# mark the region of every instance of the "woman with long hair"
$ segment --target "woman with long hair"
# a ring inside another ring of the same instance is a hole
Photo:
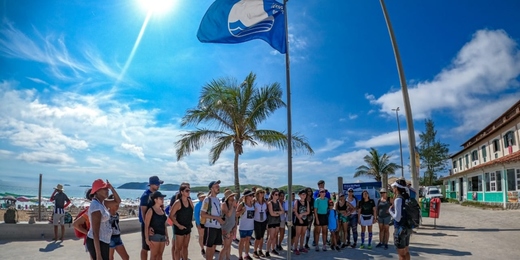
[[[371,249],[372,247],[371,245],[373,233],[372,232],[372,227],[376,220],[376,206],[374,200],[369,197],[368,191],[364,190],[362,193],[362,199],[359,203],[358,208],[359,223],[361,226],[361,243],[360,248],[363,249],[365,248],[364,242],[365,240],[365,232],[368,226],[368,244],[367,249]]]
[[[307,228],[310,211],[309,201],[307,201],[307,192],[304,190],[298,192],[300,199],[295,201],[294,200],[293,208],[295,231],[295,235],[293,243],[293,251],[297,256],[300,252],[307,253],[308,251],[304,246],[305,233]]]
[[[324,189],[319,190],[319,195],[314,202],[314,209],[315,207],[314,216],[314,229],[315,227],[314,236],[314,240],[316,244],[315,249],[317,252],[320,251],[319,246],[319,236],[321,232],[322,238],[322,250],[327,251],[326,243],[328,230],[328,217],[327,212],[328,214],[329,202],[328,204],[329,199],[325,196],[327,191]]]
[[[90,194],[92,195],[92,201],[88,211],[89,219],[91,225],[87,235],[87,247],[92,259],[97,260],[109,260],[110,244],[112,233],[112,228],[110,222],[110,213],[108,209],[120,205],[121,200],[114,187],[107,180],[106,182],[101,179],[98,179],[93,182]],[[114,195],[114,199],[108,199],[110,189]]]
[[[172,221],[173,225],[175,226],[174,231],[174,235],[177,237],[172,241],[175,241],[174,259],[188,259],[188,250],[192,225],[192,221],[194,208],[193,204],[190,198],[190,189],[188,185],[181,185],[179,193],[181,197],[175,201],[171,208],[169,217]]]
[[[257,258],[261,257],[265,257],[262,251],[262,247],[264,243],[264,237],[267,226],[267,204],[265,200],[265,192],[262,188],[258,188],[255,194],[254,206],[255,210],[254,219],[254,229],[255,239],[253,257]]]
[[[165,212],[169,217],[171,212],[171,208],[172,208],[174,203],[181,198],[182,194],[183,193],[179,190],[183,186],[187,186],[189,190],[190,184],[186,182],[184,182],[180,184],[179,189],[173,196],[172,197],[168,206],[166,207]],[[175,255],[176,247],[175,249],[176,245],[175,238],[176,240],[175,230],[176,226],[171,223],[170,223],[172,227],[172,232],[173,234],[171,240],[171,253],[173,257]],[[168,217],[167,221],[171,221],[171,218]],[[183,252],[181,252],[182,256]]]
[[[306,193],[306,199],[309,204],[309,213],[307,216],[307,229],[305,235],[305,243],[304,248],[308,250],[311,248],[308,245],[309,240],[311,236],[311,231],[314,219],[314,201],[313,192],[312,188],[308,187],[305,189]],[[314,243],[316,242],[315,240]]]
[[[409,194],[407,193],[406,186],[406,182],[404,179],[400,179],[391,185],[393,189],[394,194],[396,195],[394,201],[393,205],[389,209],[390,214],[394,220],[394,245],[396,246],[399,257],[400,260],[410,260],[409,243],[410,237],[412,230],[405,225],[405,216],[403,216],[405,213],[403,209],[405,204],[405,201],[410,198]]]
[[[235,197],[238,193],[234,193],[230,190],[227,190],[224,194],[224,200],[221,206],[222,213],[225,219],[221,227],[222,231],[223,243],[223,248],[219,255],[219,260],[227,259],[226,260],[230,259],[231,244],[233,239],[233,234],[236,228],[236,219],[237,221],[236,212],[237,209],[235,201]]]
[[[387,194],[386,190],[387,189],[383,188],[380,190],[381,198],[378,202],[376,209],[378,215],[377,216],[378,223],[380,232],[379,233],[379,244],[375,248],[384,247],[384,249],[388,249],[389,232],[389,228],[391,217],[390,212],[389,214],[389,209],[392,204],[389,200]]]
[[[123,260],[128,260],[129,256],[123,243],[121,239],[121,231],[119,225],[119,215],[118,211],[119,207],[119,203],[117,205],[109,208],[110,216],[110,221],[112,229],[112,233],[110,245],[110,260],[114,260],[114,253],[117,252]],[[111,194],[108,198],[114,200],[114,194]]]
[[[239,260],[249,260],[253,259],[249,256],[250,244],[250,240],[253,233],[254,227],[254,217],[255,209],[253,203],[253,199],[254,193],[251,191],[244,191],[242,198],[242,201],[239,205],[237,209],[237,213],[240,217],[239,228],[240,239],[238,247]],[[245,251],[245,256],[243,255]]]
[[[284,213],[283,206],[279,201],[279,191],[274,188],[270,195],[268,203],[268,213],[269,211],[267,227],[268,228],[269,236],[266,248],[266,257],[270,257],[270,253],[273,253],[275,255],[279,255],[279,251],[276,251],[277,239],[278,241],[277,234],[278,230],[280,226],[281,220],[280,216]]]
[[[162,256],[166,245],[169,245],[169,239],[166,224],[168,218],[164,210],[164,199],[165,195],[158,191],[154,191],[150,196],[150,207],[146,212],[144,221],[145,225],[145,243],[149,246],[150,250],[150,260],[162,260]],[[153,231],[153,235],[150,234],[150,227]]]
[[[283,190],[279,190],[279,202],[281,203],[284,212],[280,215],[280,225],[278,229],[277,234],[278,239],[277,241],[276,250],[280,251],[283,250],[282,246],[281,246],[283,239],[284,241],[287,214],[288,208],[288,204],[286,200],[285,199],[285,194]]]
[[[347,202],[345,198],[345,194],[341,193],[338,200],[335,205],[335,209],[338,215],[339,229],[340,241],[338,241],[338,247],[341,242],[341,248],[343,248],[347,247],[346,241],[348,229],[348,224],[349,218],[351,214],[351,211],[353,208],[351,204]]]
[[[357,228],[358,224],[358,216],[357,211],[358,203],[357,199],[354,195],[354,191],[351,187],[348,190],[348,195],[346,199],[346,200],[350,205],[352,210],[349,212],[351,213],[350,217],[348,221],[347,234],[347,246],[351,246],[352,248],[356,248],[358,236],[358,232]],[[350,234],[352,230],[352,234],[353,242],[351,245],[350,240]]]

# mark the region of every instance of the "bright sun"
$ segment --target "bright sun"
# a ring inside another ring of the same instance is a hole
[[[138,0],[139,4],[148,12],[151,12],[155,14],[162,14],[166,13],[171,10],[177,0]]]

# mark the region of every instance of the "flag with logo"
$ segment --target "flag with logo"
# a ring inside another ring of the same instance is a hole
[[[286,53],[286,44],[285,25],[284,8],[283,4],[273,0],[216,0],[208,9],[202,20],[196,37],[202,42],[213,43],[228,43],[232,44],[245,42],[255,39],[260,39],[265,41],[282,54]]]

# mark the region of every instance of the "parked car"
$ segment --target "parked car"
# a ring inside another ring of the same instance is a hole
[[[438,198],[442,199],[443,197],[443,196],[439,188],[435,186],[429,186],[424,189],[424,197],[426,198],[430,198],[430,199],[434,198]]]

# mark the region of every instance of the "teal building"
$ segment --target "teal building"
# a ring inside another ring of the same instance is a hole
[[[503,114],[469,140],[462,144],[463,149],[451,156],[452,169],[449,176],[442,178],[445,188],[447,198],[456,199],[460,201],[466,200],[487,203],[499,203],[505,208],[518,208],[520,187],[520,151],[519,147],[520,109],[520,100]]]

